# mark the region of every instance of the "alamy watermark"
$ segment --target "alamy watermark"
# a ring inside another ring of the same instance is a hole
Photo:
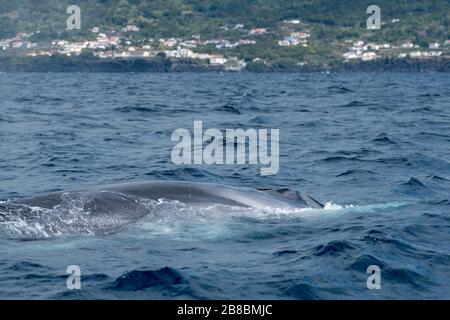
[[[193,164],[198,165],[204,164],[211,165],[215,164],[219,165],[246,164],[254,165],[261,164],[260,175],[274,175],[278,173],[279,169],[279,129],[246,129],[225,129],[225,133],[218,129],[214,128],[210,128],[203,132],[203,121],[194,121],[194,129],[193,136],[188,129],[181,128],[177,129],[171,134],[171,142],[179,142],[172,148],[171,157],[173,163],[179,165],[189,165]]]
[[[66,21],[66,30],[80,30],[81,28],[81,10],[79,6],[75,5],[71,5],[66,9],[67,14],[70,14]]]
[[[374,30],[381,29],[381,10],[379,6],[375,5],[371,5],[367,8],[366,12],[367,14],[371,14],[368,18],[366,22],[366,28],[369,30]]]
[[[67,267],[66,272],[69,275],[66,282],[67,289],[72,290],[80,290],[81,288],[81,270],[79,266],[75,265],[71,265]]]
[[[366,283],[369,290],[380,290],[381,288],[381,270],[379,266],[375,265],[369,265],[367,269],[367,273],[371,275],[368,278]]]

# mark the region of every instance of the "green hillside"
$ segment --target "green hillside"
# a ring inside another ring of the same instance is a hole
[[[366,9],[373,1],[342,0],[338,1],[320,0],[155,0],[148,1],[140,0],[79,0],[75,1],[61,0],[0,0],[0,37],[13,36],[16,32],[41,30],[42,36],[55,37],[65,34],[66,7],[71,4],[78,4],[82,11],[82,33],[95,26],[110,28],[117,28],[133,22],[141,28],[143,35],[152,37],[189,36],[197,33],[207,36],[224,33],[219,27],[228,24],[244,23],[247,27],[267,27],[275,30],[282,20],[298,18],[316,28],[321,39],[360,35],[365,32]],[[382,11],[382,21],[389,21],[395,18],[402,20],[394,26],[387,25],[378,32],[371,32],[374,39],[394,40],[401,38],[420,41],[424,41],[436,38],[447,39],[450,31],[450,2],[444,0],[422,1],[404,1],[381,0],[376,2]]]
[[[401,51],[402,43],[414,43],[414,50],[427,50],[431,43],[439,43],[444,50],[441,57],[450,56],[450,46],[445,46],[445,41],[450,40],[450,0],[421,1],[403,0],[398,1],[380,0],[375,3],[381,8],[382,26],[380,30],[366,30],[366,21],[368,17],[366,10],[374,1],[342,0],[338,1],[322,0],[110,0],[14,0],[0,0],[0,39],[11,37],[20,32],[34,33],[29,41],[40,42],[56,39],[63,39],[74,41],[96,37],[90,30],[94,27],[99,27],[101,32],[110,33],[130,24],[138,26],[140,30],[131,37],[133,45],[152,40],[152,46],[159,39],[175,38],[190,39],[195,35],[205,39],[226,39],[233,42],[243,39],[254,39],[256,43],[218,50],[214,45],[197,46],[195,51],[211,54],[223,54],[252,63],[256,60],[274,64],[278,68],[287,68],[304,63],[318,65],[328,65],[344,59],[343,54],[348,51],[354,41],[362,41],[369,43],[388,44],[400,50],[378,50],[376,59],[396,58],[400,55],[409,55],[413,49]],[[81,9],[81,30],[66,31],[67,6],[77,4]],[[307,45],[281,46],[279,42],[294,32],[306,32],[309,36]],[[249,31],[254,28],[264,28],[268,31],[256,37],[249,36]],[[291,25],[284,23],[291,19],[300,20],[299,24]]]

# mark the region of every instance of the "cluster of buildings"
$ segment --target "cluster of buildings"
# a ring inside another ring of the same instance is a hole
[[[70,56],[73,55],[77,55],[81,54],[85,50],[104,50],[116,46],[120,46],[120,37],[115,35],[109,36],[103,33],[99,33],[95,40],[88,40],[75,42],[71,42],[63,40],[53,40],[51,44],[54,49],[56,49],[57,54]]]
[[[409,57],[412,58],[428,58],[439,57],[442,55],[442,51],[413,51],[409,53]],[[403,58],[407,57],[407,54],[403,53],[401,53],[400,55],[399,53],[399,58]]]
[[[34,34],[19,33],[14,38],[8,39],[0,40],[0,50],[18,49],[20,53],[31,57],[60,55],[69,56],[77,56],[86,51],[91,51],[93,55],[103,59],[126,58],[153,58],[159,53],[164,53],[166,57],[178,59],[186,58],[202,60],[213,66],[222,66],[229,70],[239,70],[246,67],[246,62],[235,57],[226,57],[222,54],[214,54],[197,52],[193,51],[200,46],[212,45],[217,49],[231,49],[241,45],[253,45],[257,42],[252,39],[241,39],[233,42],[223,38],[208,40],[202,40],[199,35],[193,35],[191,39],[185,40],[180,38],[133,40],[131,33],[139,32],[139,28],[134,25],[128,25],[117,32],[112,30],[111,34],[102,33],[98,27],[91,28],[91,32],[95,35],[89,40],[72,41],[62,40],[54,40],[48,43],[33,43],[27,40]],[[233,28],[242,28],[242,25],[237,25]]]
[[[287,36],[282,40],[281,40],[277,43],[281,46],[295,46],[300,45],[304,47],[308,47],[308,39],[310,36],[310,34],[306,32],[292,32],[291,34]]]
[[[438,50],[442,47],[440,43],[430,43],[428,47],[429,51],[421,51],[419,45],[410,42],[406,42],[400,45],[392,45],[388,43],[381,44],[371,43],[364,43],[364,41],[355,41],[346,53],[343,54],[343,58],[347,61],[352,60],[371,61],[383,56],[396,57],[401,59],[409,57],[412,58],[429,58],[442,56],[442,51]],[[443,43],[443,47],[448,47],[450,50],[450,40],[448,40]]]
[[[443,55],[442,49],[450,49],[450,40],[446,40],[441,46],[441,44],[436,42],[434,43],[430,43],[428,48],[430,50],[428,51],[417,50],[409,52],[409,57],[415,59],[430,58],[439,57]],[[399,54],[399,58],[404,58],[408,55],[404,53]],[[418,48],[418,46],[414,46],[414,48]]]
[[[100,27],[95,27],[90,30],[92,34],[88,40],[84,39],[75,41],[59,40],[48,41],[44,43],[33,43],[28,39],[36,33],[20,33],[10,39],[0,40],[0,51],[15,49],[14,54],[25,55],[30,57],[59,55],[68,56],[77,56],[87,51],[91,52],[94,56],[103,59],[152,58],[162,53],[167,57],[177,59],[187,58],[200,60],[212,66],[221,66],[230,70],[239,70],[246,67],[246,62],[230,55],[230,53],[217,54],[207,53],[234,49],[240,46],[256,45],[259,36],[270,33],[267,28],[254,28],[246,29],[243,24],[237,24],[219,27],[224,30],[238,31],[241,35],[234,38],[238,40],[230,40],[222,37],[214,39],[202,39],[200,35],[194,35],[189,39],[176,38],[176,37],[156,39],[143,39],[132,35],[140,31],[136,25],[128,25],[118,30],[112,30],[107,33],[101,32]],[[294,19],[282,22],[291,30],[282,32],[289,34],[277,43],[281,46],[300,46],[307,47],[310,34],[306,32],[294,32],[293,26],[300,24],[300,20]]]
[[[343,54],[343,56],[346,61],[351,60],[358,59],[364,61],[370,61],[378,58],[379,56],[380,50],[385,49],[390,49],[391,45],[387,43],[383,44],[369,43],[364,43],[364,41],[355,41],[349,51]]]
[[[237,24],[219,27],[224,30],[239,31],[232,41],[223,37],[213,39],[204,39],[199,35],[193,35],[188,39],[172,37],[171,38],[151,39],[133,36],[141,30],[135,25],[128,25],[116,31],[112,30],[107,33],[101,32],[100,28],[96,27],[92,28],[89,40],[68,41],[64,40],[55,40],[44,43],[36,43],[31,40],[39,31],[32,33],[18,33],[15,37],[7,39],[0,39],[0,51],[14,50],[14,54],[30,56],[51,56],[55,55],[76,56],[88,51],[97,57],[103,59],[152,58],[162,53],[167,57],[175,59],[194,59],[203,61],[212,66],[220,66],[230,70],[240,70],[246,66],[246,62],[233,56],[230,50],[242,46],[256,45],[258,41],[262,41],[258,37],[268,33],[275,34],[266,28],[259,28],[245,29],[243,24]],[[418,59],[438,57],[442,56],[444,51],[448,56],[450,52],[450,39],[442,43],[435,42],[429,44],[428,48],[422,48],[418,45],[410,42],[395,45],[388,43],[367,43],[348,39],[344,44],[346,52],[339,51],[345,61],[355,60],[370,61],[381,57],[402,58],[408,57]],[[284,20],[277,34],[285,34],[284,39],[277,40],[280,47],[290,47],[295,46],[308,47],[311,34],[304,31],[304,27],[299,19]],[[255,63],[261,59],[254,58]],[[216,52],[215,54],[207,52]]]
[[[10,49],[8,48],[17,49],[29,49],[33,48],[37,46],[37,44],[30,41],[29,42],[29,38],[35,33],[18,33],[15,37],[6,39],[0,39],[0,50],[3,51]]]
[[[99,27],[95,27],[90,30],[94,35],[95,39],[75,41],[54,40],[46,44],[37,44],[24,40],[34,34],[22,33],[11,39],[0,40],[0,50],[17,49],[26,49],[26,56],[41,56],[64,55],[69,56],[78,55],[86,50],[90,50],[97,56],[101,58],[118,58],[153,57],[159,52],[164,52],[168,57],[179,58],[208,59],[213,64],[226,64],[226,58],[221,55],[216,55],[194,52],[198,47],[211,46],[218,50],[227,50],[246,45],[256,45],[256,38],[269,32],[267,28],[254,28],[246,30],[243,24],[237,24],[233,26],[222,26],[221,29],[228,30],[239,30],[244,36],[237,40],[231,40],[223,38],[211,39],[201,39],[201,35],[193,35],[191,39],[174,38],[158,39],[146,39],[145,44],[133,42],[131,34],[139,31],[139,27],[132,25],[128,25],[117,31],[112,30],[111,34],[101,33]],[[310,34],[305,32],[292,32],[279,42],[279,46],[307,46]],[[300,24],[300,20],[293,19],[283,22],[287,25],[293,25]]]
[[[310,37],[310,33],[303,31],[298,31],[302,29],[301,27],[301,23],[300,19],[292,19],[288,20],[284,20],[282,28],[284,34],[289,33],[283,39],[278,41],[278,45],[283,47],[296,46],[308,47],[308,40]]]
[[[199,36],[194,35],[193,39],[187,40],[176,38],[162,39],[158,39],[161,47],[169,48],[176,47],[189,48],[193,49],[199,46],[210,45],[214,45],[218,49],[232,49],[237,47],[241,45],[252,45],[256,44],[256,41],[251,39],[240,39],[234,42],[223,38],[207,40],[201,40]],[[154,39],[149,39],[152,41]]]
[[[246,67],[246,62],[235,57],[225,57],[224,55],[220,54],[198,53],[188,48],[177,47],[176,49],[163,50],[155,49],[148,45],[145,45],[141,47],[129,46],[114,50],[100,51],[94,52],[94,55],[103,59],[126,58],[152,58],[156,57],[158,53],[164,53],[165,56],[169,58],[180,59],[194,59],[203,60],[212,66],[223,66],[228,70],[240,70]]]

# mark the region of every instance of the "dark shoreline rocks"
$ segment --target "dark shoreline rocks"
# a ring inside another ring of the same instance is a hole
[[[191,59],[182,59],[176,60],[160,57],[152,59],[103,59],[88,57],[68,57],[57,56],[53,57],[0,57],[0,72],[35,72],[39,73],[50,72],[99,72],[109,72],[113,73],[128,72],[236,72],[226,70],[222,67],[213,67]],[[444,58],[437,59],[383,59],[366,62],[333,62],[327,65],[287,65],[277,62],[265,64],[257,63],[251,63],[241,72],[267,73],[274,72],[278,73],[303,72],[415,72],[450,72],[450,59]]]

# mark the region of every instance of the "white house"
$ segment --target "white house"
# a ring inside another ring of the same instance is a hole
[[[126,27],[122,28],[122,31],[125,32],[138,32],[139,30],[139,28],[137,26],[133,25],[127,25]]]
[[[363,52],[362,58],[361,56],[362,61],[369,61],[373,60],[377,58],[377,54],[374,52],[365,52],[364,54]]]
[[[431,49],[436,50],[440,48],[440,44],[438,43],[430,43],[429,45],[429,49]]]
[[[226,63],[227,61],[227,59],[222,55],[210,55],[209,60],[211,65],[222,65]]]

